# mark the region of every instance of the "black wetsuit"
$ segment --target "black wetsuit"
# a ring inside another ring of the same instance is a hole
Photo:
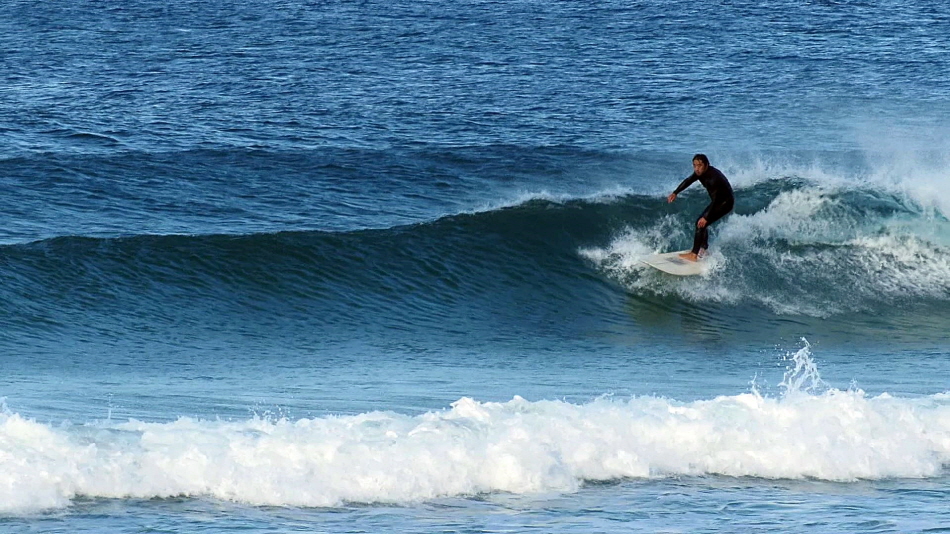
[[[708,249],[708,227],[731,211],[734,205],[733,191],[729,182],[721,171],[709,165],[706,170],[699,176],[694,173],[683,181],[673,193],[677,195],[698,180],[705,187],[712,200],[699,217],[706,219],[706,225],[702,228],[696,227],[692,252],[698,254],[700,250]]]

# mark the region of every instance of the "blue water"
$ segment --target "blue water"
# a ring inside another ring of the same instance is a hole
[[[0,8],[0,513],[0,532],[937,532],[950,530],[950,278],[950,128],[950,14],[941,2],[781,1],[771,3],[458,1],[454,2],[86,2],[6,2]],[[698,185],[669,205],[665,196],[689,173],[695,152],[706,152],[737,190],[736,212],[714,226],[706,273],[678,279],[649,269],[638,260],[651,253],[689,247],[693,222],[708,200]]]

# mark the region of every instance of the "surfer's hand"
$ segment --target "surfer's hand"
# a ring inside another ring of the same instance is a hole
[[[678,196],[674,193],[671,193],[668,197],[668,203],[672,203],[677,197]]]
[[[701,229],[705,227],[707,223],[707,220],[703,217],[701,217],[697,222],[697,228]]]

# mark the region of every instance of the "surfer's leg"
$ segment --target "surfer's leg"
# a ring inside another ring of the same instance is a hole
[[[698,255],[700,251],[708,248],[708,224],[702,228],[699,228],[698,223],[697,224],[694,236],[694,243],[690,254]]]
[[[702,250],[704,253],[708,248],[708,229],[712,224],[716,222],[727,214],[733,210],[733,202],[710,209],[708,209],[709,212],[706,216],[706,223],[703,228],[699,228],[697,218],[696,228],[693,247],[691,253],[698,256]]]
[[[700,249],[704,249],[708,246],[706,244],[708,237],[708,232],[705,227],[703,228],[699,228],[697,219],[696,229],[695,230],[693,247],[690,252],[681,254],[678,256],[689,261],[698,261]]]
[[[707,223],[706,225],[707,227],[720,219],[732,211],[733,207],[733,203],[729,203],[710,210],[710,213],[706,216]]]

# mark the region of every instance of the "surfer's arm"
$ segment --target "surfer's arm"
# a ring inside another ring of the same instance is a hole
[[[674,191],[668,198],[669,202],[673,202],[678,194],[690,186],[700,178],[694,173],[685,179]]]

